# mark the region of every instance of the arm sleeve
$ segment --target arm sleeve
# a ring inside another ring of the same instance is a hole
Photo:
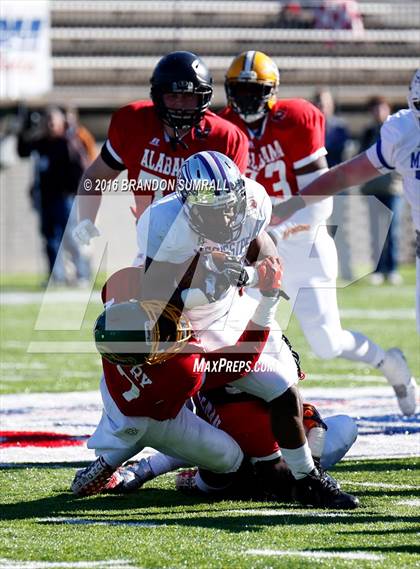
[[[222,348],[216,351],[204,354],[207,362],[218,362],[221,370],[216,372],[210,371],[206,373],[205,384],[205,389],[212,389],[232,382],[250,373],[254,368],[268,339],[270,329],[260,327],[251,320],[235,345]],[[231,362],[230,370],[227,366],[227,362]],[[220,362],[225,364],[223,367]]]
[[[300,123],[299,128],[294,129],[294,140],[290,145],[293,150],[293,165],[294,169],[302,168],[319,158],[327,154],[325,146],[325,120],[323,114],[315,107],[311,104],[305,101],[306,104],[302,107],[302,113],[299,119]]]
[[[129,107],[124,107],[113,114],[108,132],[108,136],[101,150],[101,156],[104,161],[110,168],[121,171],[127,168],[124,163],[124,151],[123,138],[128,129],[129,113]]]
[[[395,170],[394,163],[394,156],[396,133],[391,122],[386,121],[381,127],[380,134],[375,144],[366,150],[366,154],[369,160],[376,169],[384,175]]]

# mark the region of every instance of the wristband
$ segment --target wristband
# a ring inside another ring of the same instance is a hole
[[[269,296],[262,296],[260,301],[257,307],[251,320],[256,324],[261,327],[266,328],[271,328],[276,321],[275,317],[279,301],[279,297]]]

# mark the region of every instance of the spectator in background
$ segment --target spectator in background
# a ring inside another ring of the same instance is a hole
[[[66,119],[62,110],[57,107],[48,107],[38,127],[34,127],[31,122],[25,121],[18,136],[18,155],[24,158],[36,153],[36,162],[35,185],[39,193],[40,230],[44,241],[46,255],[48,260],[50,277],[57,284],[68,284],[65,266],[64,251],[68,254],[74,266],[75,279],[80,285],[90,278],[90,262],[81,252],[79,246],[73,239],[71,230],[75,223],[75,215],[71,215],[73,202],[81,175],[89,162],[87,153],[79,138],[67,128]]]
[[[351,30],[356,33],[361,33],[365,30],[359,6],[357,0],[321,0],[318,6],[314,8],[314,23],[313,25],[315,29],[346,30]]]
[[[98,154],[94,137],[86,127],[80,124],[78,110],[68,105],[65,109],[65,114],[67,126],[67,135],[76,135],[84,146],[86,152],[89,165],[95,160]]]
[[[371,276],[371,283],[377,285],[382,284],[386,278],[392,284],[396,285],[401,284],[402,278],[398,271],[398,236],[402,202],[401,198],[402,190],[402,180],[398,173],[390,173],[372,180],[363,185],[360,190],[362,194],[374,196],[392,212],[392,218],[388,233],[382,251],[380,250],[381,238],[385,231],[389,219],[387,214],[377,208],[374,200],[369,200],[370,229],[371,233],[373,260],[380,258],[375,271]],[[390,106],[383,96],[375,96],[368,101],[368,108],[374,121],[362,134],[360,151],[364,151],[375,143],[379,135],[381,127],[391,112]]]
[[[346,122],[335,114],[335,105],[333,97],[330,91],[327,88],[316,91],[314,98],[314,103],[321,111],[324,115],[326,120],[325,145],[328,153],[326,157],[329,169],[349,158],[351,151],[352,142]],[[336,244],[338,252],[339,271],[341,278],[349,281],[353,280],[353,274],[351,266],[350,247],[346,230],[346,223],[349,212],[348,207],[344,207],[343,199],[334,199],[334,206],[333,213],[330,219],[333,228],[332,237],[336,237]],[[347,192],[343,192],[339,195],[347,195]]]

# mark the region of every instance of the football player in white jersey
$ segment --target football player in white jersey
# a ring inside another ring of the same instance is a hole
[[[271,223],[267,231],[276,242],[278,254],[283,259],[284,269],[283,289],[291,299],[289,310],[293,309],[305,337],[315,354],[322,359],[342,358],[363,363],[381,371],[395,390],[401,410],[407,414],[413,412],[413,406],[404,399],[405,385],[410,381],[411,373],[401,351],[394,348],[387,351],[359,331],[345,329],[341,326],[336,290],[337,268],[337,253],[334,241],[327,232],[328,219],[332,210],[332,199],[322,201],[296,213],[287,223],[283,223],[279,214],[289,196],[296,195],[311,182],[326,172],[324,118],[321,112],[310,103],[302,99],[276,99],[276,92],[279,82],[279,72],[274,61],[260,51],[247,51],[234,58],[226,74],[225,83],[228,105],[220,114],[247,133],[250,145],[247,174],[262,184],[272,200],[273,212]],[[306,230],[293,232],[299,227]]]
[[[137,227],[139,253],[135,264],[145,264],[149,278],[145,280],[145,296],[149,295],[148,286],[154,295],[171,297],[177,289],[183,289],[185,272],[189,266],[196,267],[194,259],[200,258],[195,275],[189,288],[180,292],[189,319],[204,348],[209,352],[236,343],[256,305],[254,299],[241,297],[237,284],[239,278],[245,286],[256,285],[258,280],[257,270],[250,265],[259,258],[277,254],[274,244],[265,231],[271,216],[271,202],[264,189],[259,183],[242,176],[233,161],[219,152],[207,151],[194,154],[183,163],[177,181],[177,192],[161,199],[151,205],[140,218]],[[197,276],[201,259],[213,251],[225,252],[233,265],[240,269],[233,274],[234,286],[227,286],[215,292]],[[285,372],[292,380],[296,375],[296,367],[291,352],[281,339],[281,334],[272,334],[265,353],[274,353],[285,368]],[[241,265],[250,262],[239,275]]]
[[[262,276],[256,267],[242,267],[246,260],[251,263],[261,257],[278,256],[272,239],[263,231],[271,219],[271,203],[263,187],[255,181],[244,178],[233,161],[215,150],[195,153],[183,163],[177,178],[176,193],[160,200],[150,206],[139,220],[137,229],[139,250],[138,260],[146,266],[143,296],[167,300],[181,297],[196,335],[205,351],[212,351],[235,344],[247,324],[249,311],[254,311],[255,304],[248,295],[240,296],[238,286],[261,285]],[[296,364],[291,351],[282,338],[280,333],[270,334],[273,343],[268,342],[259,359],[262,371],[252,371],[234,383],[235,388],[262,399],[269,404],[272,432],[282,451],[283,456],[304,494],[308,488],[311,496],[317,493],[322,505],[334,507],[357,507],[357,500],[337,491],[315,467],[303,427],[302,404],[297,387],[298,375]],[[186,264],[194,267],[195,259],[207,251],[219,251],[231,255],[224,274],[233,275],[231,285],[215,295],[211,289],[189,286],[183,290],[181,267]],[[272,304],[272,309],[266,316],[274,324],[278,298],[266,296],[265,304]]]
[[[401,110],[389,117],[382,126],[379,138],[375,144],[364,152],[332,169],[316,180],[309,184],[296,196],[285,202],[278,209],[277,214],[285,220],[297,211],[309,205],[338,193],[349,187],[362,184],[380,175],[396,170],[403,177],[403,187],[405,196],[411,207],[413,221],[417,236],[416,261],[416,312],[417,330],[420,335],[420,68],[415,71],[410,84],[408,96],[408,109]],[[408,381],[395,387],[402,411],[407,415],[415,412],[417,388],[414,378],[407,378]]]

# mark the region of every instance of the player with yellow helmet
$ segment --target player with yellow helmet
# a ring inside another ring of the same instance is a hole
[[[401,351],[395,348],[386,351],[361,333],[342,329],[338,310],[336,290],[337,266],[335,242],[327,232],[327,221],[332,211],[332,202],[330,198],[306,207],[297,212],[284,223],[281,219],[282,204],[326,171],[325,120],[320,110],[304,99],[275,99],[279,83],[279,71],[274,61],[262,52],[250,50],[236,56],[227,70],[225,84],[228,105],[220,114],[237,126],[249,137],[249,157],[246,175],[255,179],[264,186],[273,203],[273,215],[268,231],[276,242],[279,256],[283,258],[284,270],[283,288],[291,300],[290,304],[314,353],[324,359],[339,357],[361,362],[381,371],[395,390],[401,411],[408,416],[416,409],[415,395],[407,389],[411,381],[411,374]],[[304,226],[306,231],[299,231]]]
[[[225,87],[228,103],[243,120],[247,123],[251,123],[260,119],[265,115],[268,110],[272,108],[276,100],[276,93],[279,83],[279,71],[273,60],[263,53],[258,51],[249,51],[241,54],[234,59],[226,74]]]

